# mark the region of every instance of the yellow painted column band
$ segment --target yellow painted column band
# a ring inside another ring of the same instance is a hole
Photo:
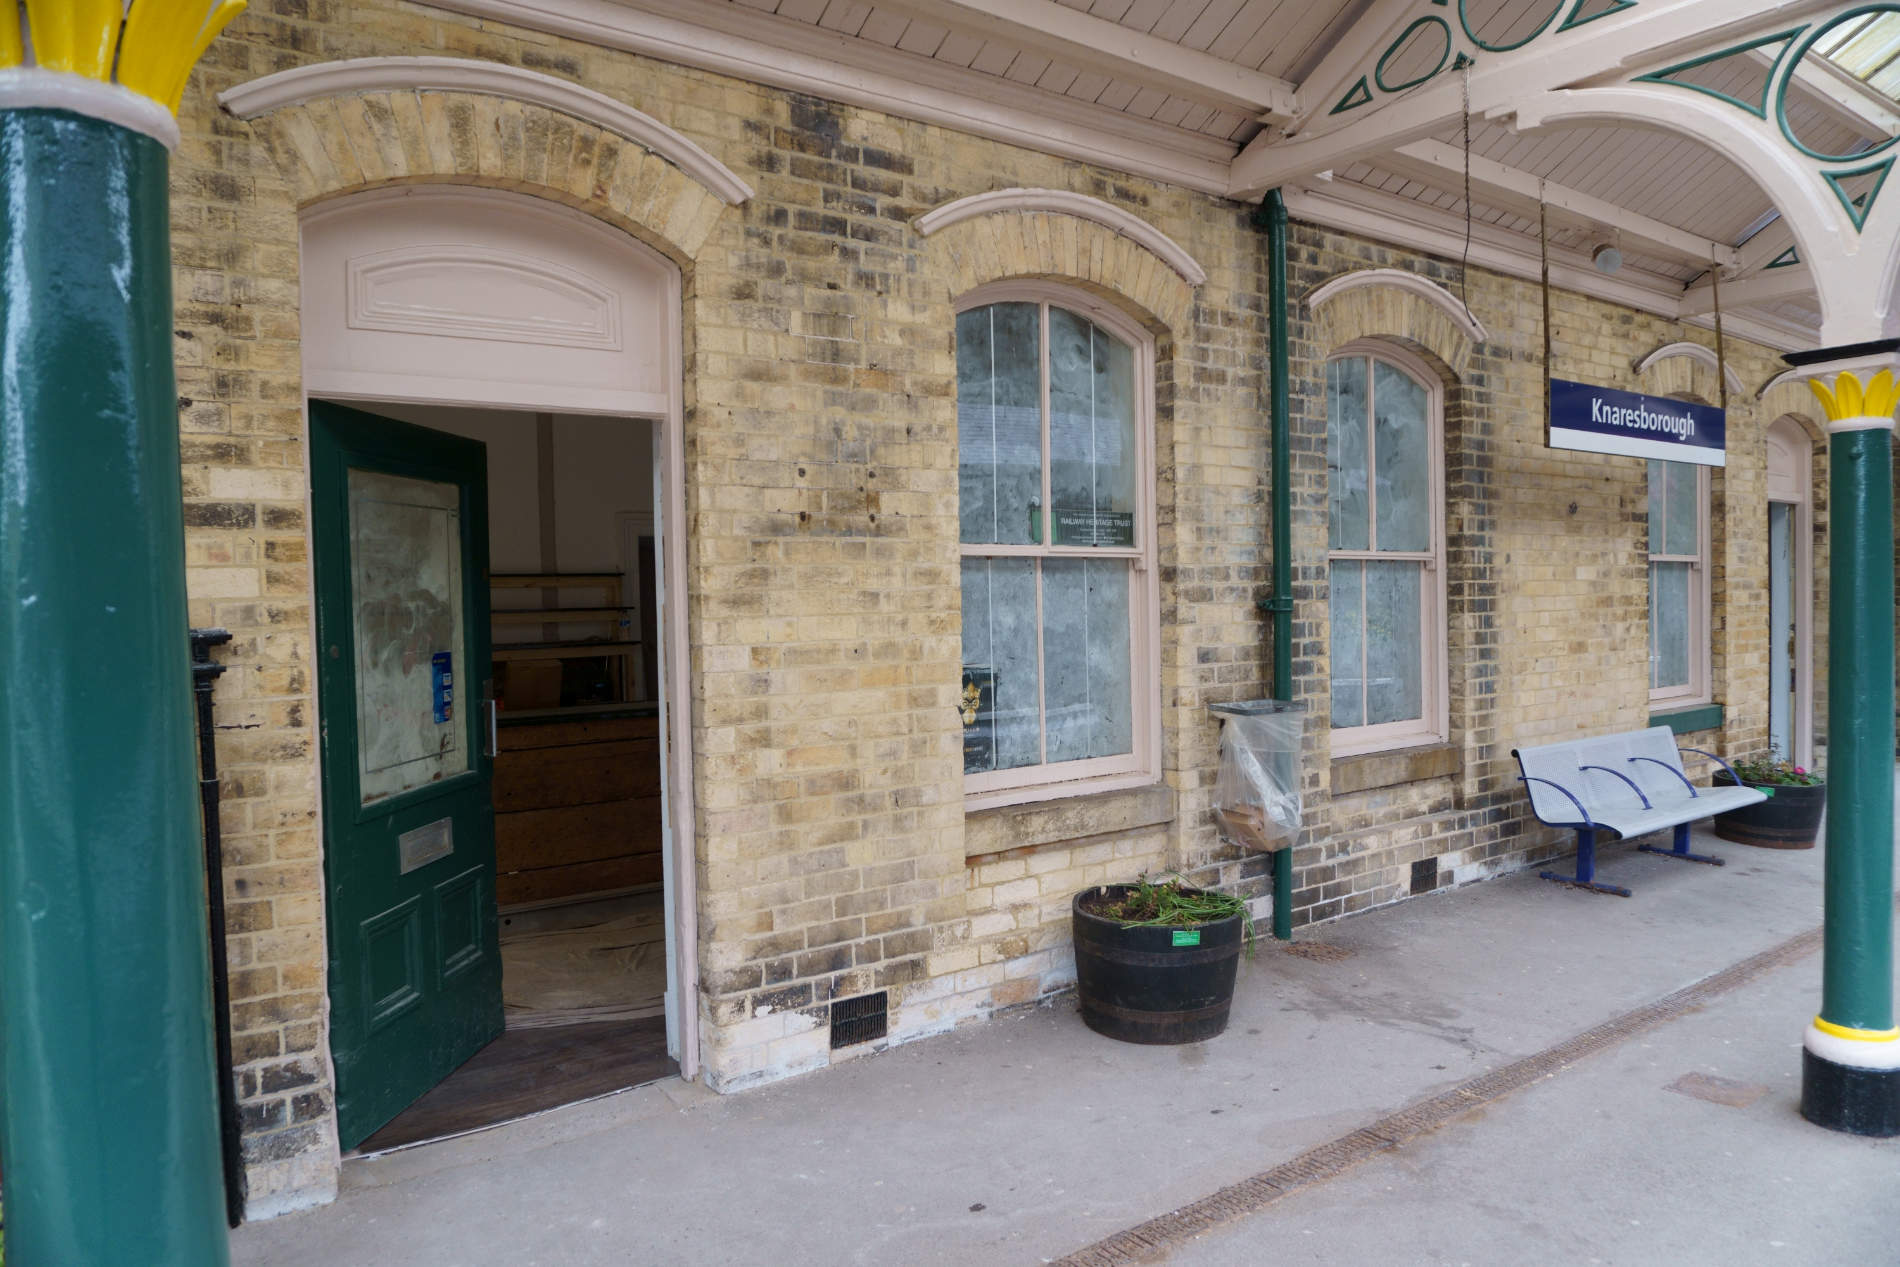
[[[1813,1021],[1815,1028],[1826,1034],[1849,1041],[1870,1042],[1879,1043],[1900,1041],[1900,1027],[1881,1031],[1861,1029],[1837,1024],[1816,1016]]]

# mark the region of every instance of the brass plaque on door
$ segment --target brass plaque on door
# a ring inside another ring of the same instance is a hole
[[[453,837],[452,818],[445,817],[436,821],[403,833],[398,838],[400,861],[400,874],[407,874],[438,859],[449,856],[453,850]]]

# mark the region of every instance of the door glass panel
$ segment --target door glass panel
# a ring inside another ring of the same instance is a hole
[[[1770,644],[1769,649],[1769,742],[1781,756],[1792,759],[1795,755],[1793,732],[1793,656],[1795,636],[1793,598],[1792,505],[1770,502],[1769,507]]]
[[[466,668],[459,486],[353,469],[349,473],[352,607],[354,619],[359,791],[364,805],[466,772],[471,766],[460,709],[460,675]]]

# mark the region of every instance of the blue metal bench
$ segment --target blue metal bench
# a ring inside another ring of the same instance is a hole
[[[1578,840],[1576,873],[1573,877],[1543,870],[1540,877],[1593,891],[1628,897],[1629,889],[1594,881],[1597,832],[1610,829],[1626,839],[1669,828],[1674,830],[1673,848],[1639,845],[1641,851],[1720,866],[1723,859],[1690,852],[1690,825],[1715,814],[1765,800],[1765,793],[1744,786],[1696,787],[1684,770],[1680,754],[1688,752],[1709,758],[1733,775],[1733,769],[1718,756],[1696,749],[1678,749],[1670,728],[1660,725],[1645,730],[1514,749],[1535,817],[1547,825],[1575,829]]]

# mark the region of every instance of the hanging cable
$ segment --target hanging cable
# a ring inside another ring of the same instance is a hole
[[[1720,406],[1726,413],[1728,407],[1727,376],[1725,357],[1722,312],[1720,298],[1720,278],[1721,266],[1711,247],[1711,276],[1713,311],[1717,361],[1718,395]]]
[[[1551,389],[1552,331],[1551,296],[1545,194],[1545,180],[1539,179],[1539,220],[1540,270],[1542,297],[1544,417],[1547,443],[1551,414]]]

